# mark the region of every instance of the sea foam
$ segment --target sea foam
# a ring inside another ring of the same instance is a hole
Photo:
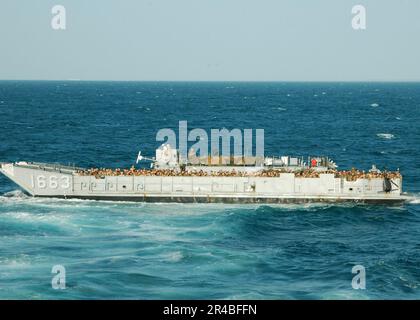
[[[377,136],[384,139],[393,139],[396,137],[393,134],[389,133],[378,133]]]

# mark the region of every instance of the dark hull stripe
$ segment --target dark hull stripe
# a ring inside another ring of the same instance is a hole
[[[340,203],[344,202],[357,203],[387,203],[385,204],[394,203],[401,203],[405,201],[405,199],[350,199],[338,198],[334,199],[328,198],[265,198],[251,197],[247,198],[243,197],[189,197],[175,196],[171,197],[163,196],[129,196],[131,197],[123,196],[75,196],[44,196],[38,195],[35,197],[53,198],[91,200],[106,201],[117,201],[163,203],[224,203],[229,204],[252,203],[265,203],[269,204],[284,203]]]

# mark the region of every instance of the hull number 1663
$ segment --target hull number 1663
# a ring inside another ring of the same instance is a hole
[[[35,177],[32,174],[31,179],[31,183],[33,188],[36,187],[42,189],[48,188],[53,189],[61,188],[62,189],[68,189],[70,186],[70,177],[68,176],[62,176],[58,177],[53,175],[47,177],[43,175],[39,175]]]

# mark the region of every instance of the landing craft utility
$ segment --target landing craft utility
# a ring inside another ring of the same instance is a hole
[[[333,202],[347,201],[360,202],[400,202],[407,199],[402,193],[402,175],[398,172],[381,172],[374,166],[367,172],[354,169],[347,171],[338,171],[335,163],[327,157],[311,157],[306,159],[287,156],[243,159],[243,165],[237,165],[238,161],[230,161],[231,165],[219,157],[218,161],[202,159],[184,162],[180,160],[179,152],[166,143],[157,148],[155,158],[145,158],[139,155],[138,160],[148,160],[152,162],[151,169],[100,169],[96,168],[88,169],[50,164],[26,162],[2,163],[0,171],[32,196],[43,197],[75,198],[84,199],[159,202],[211,202],[234,203],[268,203]]]

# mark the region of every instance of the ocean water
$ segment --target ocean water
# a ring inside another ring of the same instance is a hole
[[[380,168],[400,169],[404,178],[404,189],[413,199],[397,206],[341,204],[279,205],[166,204],[126,203],[32,198],[22,193],[17,186],[0,176],[0,299],[276,299],[420,299],[420,147],[420,83],[180,83],[104,82],[35,82],[1,81],[0,86],[0,162],[21,160],[68,163],[84,166],[128,167],[132,165],[140,148],[144,155],[152,155],[159,144],[154,138],[160,128],[177,128],[179,120],[187,120],[189,128],[260,128],[265,129],[265,154],[328,155],[343,169],[354,167],[369,169],[373,162]],[[66,272],[66,290],[54,290],[51,285],[53,265],[64,265]],[[352,289],[352,268],[360,264],[366,269],[366,290]]]

